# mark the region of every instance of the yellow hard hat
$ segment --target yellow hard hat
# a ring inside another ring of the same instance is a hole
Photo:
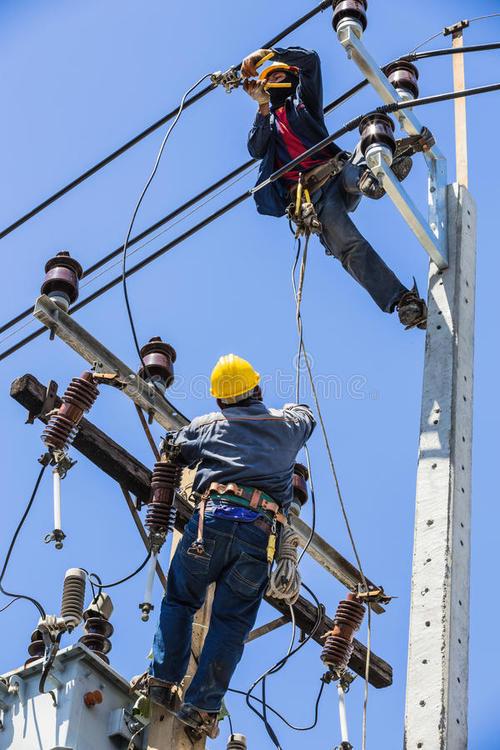
[[[258,80],[267,80],[267,78],[270,74],[280,70],[284,72],[289,71],[298,76],[299,68],[295,66],[291,66],[284,63],[277,62],[273,62],[265,69],[260,73]]]
[[[229,402],[234,402],[250,394],[260,381],[260,374],[256,372],[250,363],[244,359],[234,354],[228,354],[220,357],[211,374],[211,395],[216,398]]]

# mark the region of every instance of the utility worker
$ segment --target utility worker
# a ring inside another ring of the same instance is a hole
[[[149,682],[149,697],[191,728],[214,737],[218,735],[217,717],[234,671],[242,655],[245,641],[254,624],[261,601],[268,582],[270,539],[274,542],[277,527],[286,522],[286,513],[292,498],[293,470],[297,455],[312,433],[316,422],[308,406],[290,404],[279,410],[266,407],[262,400],[259,375],[247,361],[232,354],[220,358],[211,375],[211,391],[221,411],[199,417],[174,435],[174,442],[180,449],[181,463],[191,468],[198,467],[192,491],[200,504],[187,525],[170,567],[166,594],[162,602],[158,628],[155,636]],[[195,675],[179,708],[178,688],[186,673],[190,656],[193,615],[203,605],[208,586],[216,582],[210,625]]]
[[[358,147],[352,156],[333,143],[275,182],[254,194],[259,213],[280,217],[285,215],[289,204],[294,201],[294,192],[301,172],[306,189],[311,182],[311,199],[322,226],[320,240],[329,255],[335,256],[356,281],[366,289],[382,311],[389,313],[397,310],[402,324],[407,328],[426,328],[427,309],[424,300],[420,298],[415,283],[411,291],[403,285],[358,230],[347,214],[357,207],[363,194],[376,199],[383,195],[384,191],[365,163]],[[245,90],[258,104],[258,111],[248,139],[248,147],[251,157],[262,160],[257,184],[268,178],[272,173],[328,136],[324,118],[321,66],[318,53],[297,47],[287,48],[260,49],[247,56],[241,67]],[[403,180],[413,166],[409,157],[394,160],[393,170],[399,180]],[[258,75],[258,64],[266,55],[272,55],[273,61],[256,80],[248,80]]]

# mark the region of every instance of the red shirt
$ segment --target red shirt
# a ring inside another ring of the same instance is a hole
[[[278,136],[276,154],[276,168],[278,169],[293,159],[298,157],[315,144],[312,143],[308,144],[301,139],[292,129],[289,122],[286,110],[286,105],[274,111],[277,132]],[[284,174],[282,178],[286,181],[296,183],[299,178],[299,173],[307,171],[320,164],[322,164],[329,160],[331,156],[325,149],[304,160],[300,165],[300,167]]]

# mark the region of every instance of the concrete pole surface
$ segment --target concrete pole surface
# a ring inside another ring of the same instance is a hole
[[[465,187],[455,184],[449,186],[447,195],[449,268],[441,272],[431,262],[429,280],[429,309],[426,345],[417,483],[404,746],[406,750],[467,750],[467,738],[470,547],[473,371],[474,321],[476,251],[476,212],[473,200]]]

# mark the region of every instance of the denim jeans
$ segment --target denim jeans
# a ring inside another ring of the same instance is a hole
[[[407,290],[358,230],[348,214],[359,202],[360,194],[355,185],[358,167],[349,164],[342,174],[332,180],[312,198],[323,228],[320,240],[329,255],[334,255],[353,278],[366,289],[378,306],[385,312],[392,312],[400,298]]]
[[[195,513],[185,528],[183,537],[175,553],[169,570],[166,594],[162,602],[158,628],[154,640],[151,672],[154,677],[170,682],[180,683],[187,671],[190,655],[193,615],[203,605],[209,584],[215,582],[216,586],[209,629],[200,657],[196,673],[184,697],[184,702],[200,710],[212,712],[218,711],[235,669],[242,656],[245,641],[255,622],[258,610],[268,581],[267,557],[266,553],[268,538],[267,532],[251,523],[219,518],[210,513],[206,514],[204,527],[205,553],[201,556],[189,554],[189,549],[196,536],[199,513]]]

